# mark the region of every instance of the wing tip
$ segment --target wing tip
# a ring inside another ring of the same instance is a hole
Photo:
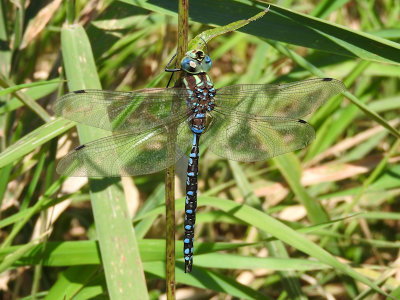
[[[322,78],[322,81],[329,82],[333,82],[331,83],[336,84],[336,86],[340,88],[340,91],[346,91],[347,89],[345,85],[342,81],[332,78],[326,77],[327,78]]]

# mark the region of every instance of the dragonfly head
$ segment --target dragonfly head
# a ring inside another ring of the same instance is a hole
[[[211,69],[212,63],[211,58],[207,55],[201,50],[192,50],[187,52],[181,62],[181,69],[191,74],[198,74],[203,72],[207,72]]]

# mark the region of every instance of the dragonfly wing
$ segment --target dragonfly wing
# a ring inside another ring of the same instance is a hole
[[[153,173],[162,170],[175,163],[186,151],[191,144],[192,135],[185,121],[176,130],[176,147],[170,156],[167,152],[168,147],[172,142],[174,134],[171,134],[171,128],[160,127],[140,134],[125,133],[117,134],[90,142],[78,147],[61,159],[57,167],[57,173],[70,176],[85,177],[101,177],[122,176],[139,175]]]
[[[158,126],[182,121],[186,117],[187,107],[185,103],[181,98],[186,99],[187,95],[187,89],[174,88],[168,89],[161,88],[159,89],[146,89],[129,92],[106,91],[100,90],[82,90],[69,93],[57,99],[53,107],[54,112],[58,115],[70,120],[110,131],[119,132],[141,132]]]
[[[306,147],[315,137],[315,132],[312,126],[303,120],[297,120],[275,117],[262,117],[250,119],[231,114],[227,114],[223,116],[216,112],[213,112],[213,116],[212,123],[205,133],[206,137],[211,139],[209,146],[210,150],[222,157],[232,160],[248,162],[263,160],[285,153],[290,152]]]
[[[347,89],[341,81],[330,78],[317,78],[290,83],[273,85],[267,84],[246,84],[229,86],[218,89],[215,98],[215,110],[223,112],[226,111],[235,111],[239,113],[260,116],[272,116],[296,119],[307,115],[311,113],[333,96]]]

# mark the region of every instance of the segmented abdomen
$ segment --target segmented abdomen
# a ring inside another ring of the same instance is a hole
[[[206,73],[201,73],[196,75],[192,75],[188,74],[184,77],[183,81],[188,91],[189,96],[186,103],[191,110],[191,115],[189,116],[189,125],[193,133],[193,139],[192,148],[189,156],[189,160],[187,172],[185,210],[185,221],[184,246],[185,272],[191,272],[193,261],[193,247],[195,220],[195,216],[197,207],[197,182],[198,170],[199,148],[199,142],[200,136],[204,130],[206,125],[206,113],[214,109],[213,99],[215,95],[215,89],[209,77]]]

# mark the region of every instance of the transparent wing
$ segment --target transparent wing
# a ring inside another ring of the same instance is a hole
[[[69,93],[57,99],[53,107],[54,112],[58,115],[77,122],[115,132],[141,132],[158,126],[182,121],[186,117],[187,107],[185,101],[187,94],[186,89],[180,89],[176,88],[166,89],[146,89],[129,92],[118,92],[98,90],[82,90]]]
[[[61,159],[57,167],[57,173],[70,176],[85,177],[100,177],[123,176],[137,175],[153,173],[162,170],[175,163],[184,154],[191,144],[192,135],[188,126],[185,121],[176,130],[176,144],[175,151],[172,151],[172,155],[168,155],[167,150],[167,145],[171,144],[171,133],[165,127],[161,127],[139,134],[123,133],[114,135],[81,145]]]
[[[272,116],[296,119],[310,114],[334,95],[346,90],[344,84],[340,81],[329,78],[318,78],[284,84],[271,85],[265,84],[245,85],[235,85],[224,87],[218,89],[215,98],[215,110],[220,112],[235,111],[236,113],[249,114],[257,116]]]
[[[210,139],[208,146],[214,153],[222,157],[232,160],[248,162],[263,160],[285,153],[294,151],[306,147],[315,137],[315,132],[312,126],[303,120],[294,120],[285,118],[273,117],[244,118],[238,115],[232,114],[226,114],[222,116],[217,112],[213,112],[212,120],[210,126],[205,133],[205,138]]]

